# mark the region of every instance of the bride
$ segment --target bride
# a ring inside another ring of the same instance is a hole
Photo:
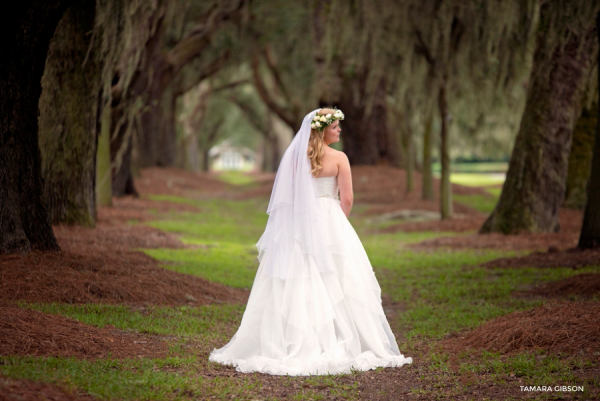
[[[402,356],[381,306],[381,291],[366,253],[356,233],[348,220],[353,201],[350,165],[345,154],[329,147],[330,143],[338,142],[344,114],[338,109],[316,109],[306,116],[299,131],[286,151],[279,166],[267,211],[269,217],[265,231],[257,243],[259,266],[239,329],[228,344],[212,351],[208,360],[236,367],[241,373],[260,372],[275,375],[314,375],[348,373],[354,370],[367,370],[379,367],[396,367],[412,363],[412,358]]]

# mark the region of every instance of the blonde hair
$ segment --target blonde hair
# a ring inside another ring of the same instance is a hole
[[[322,168],[321,162],[323,157],[325,153],[324,130],[311,129],[308,145],[307,154],[311,164],[311,172],[315,178],[319,173]],[[330,108],[321,108],[317,114],[318,115],[325,115],[329,113],[333,114],[335,111]]]

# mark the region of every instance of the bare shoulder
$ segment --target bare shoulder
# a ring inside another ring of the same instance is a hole
[[[330,153],[338,162],[339,163],[348,162],[348,158],[346,155],[343,151],[336,150],[332,148],[330,148],[331,153]]]

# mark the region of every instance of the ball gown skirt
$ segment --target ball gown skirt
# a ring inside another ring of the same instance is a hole
[[[311,270],[310,274],[303,277],[281,278],[268,274],[270,264],[275,263],[268,251],[259,253],[260,263],[240,327],[229,343],[223,347],[212,351],[208,360],[236,367],[237,371],[246,373],[259,372],[275,375],[315,375],[349,373],[353,370],[368,370],[380,367],[398,367],[412,362],[412,358],[403,356],[400,352],[381,305],[381,290],[361,241],[340,207],[336,177],[317,178],[318,200],[327,229],[328,247],[336,266],[334,271],[322,272],[301,252],[293,252],[290,256],[298,268]]]

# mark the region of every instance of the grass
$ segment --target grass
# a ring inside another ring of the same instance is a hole
[[[255,182],[254,177],[250,175],[243,172],[237,171],[226,171],[218,174],[218,179],[232,185],[239,186],[243,186],[252,184]]]
[[[21,303],[21,306],[47,313],[65,316],[96,327],[103,327],[111,325],[119,329],[149,334],[193,337],[204,340],[225,339],[222,333],[231,331],[228,327],[239,325],[244,309],[242,305],[229,304],[223,305],[212,305],[197,307],[182,306],[178,307],[161,307],[155,306],[137,310],[123,305],[89,304],[78,305],[51,303],[53,304]]]
[[[491,213],[494,209],[498,201],[498,197],[494,196],[476,195],[460,195],[454,194],[452,196],[454,201],[464,204],[477,210],[484,213]]]
[[[225,376],[205,377],[197,373],[206,369],[209,363],[202,357],[192,357],[183,358],[173,357],[158,359],[117,360],[109,359],[93,361],[82,361],[64,358],[6,357],[1,357],[0,372],[9,377],[54,383],[71,390],[80,389],[100,399],[139,400],[158,400],[205,399],[213,397],[217,399],[249,399],[248,394],[260,389],[261,383],[251,377],[239,379]]]
[[[461,185],[465,186],[478,187],[492,186],[501,184],[504,182],[505,178],[503,174],[491,173],[451,173],[450,179],[452,183]]]
[[[182,273],[196,275],[212,281],[239,288],[251,288],[258,267],[257,252],[255,246],[249,244],[227,243],[222,242],[196,249],[153,249],[144,251],[149,255],[159,260],[167,262],[163,267]],[[188,239],[187,243],[194,243]]]
[[[505,173],[508,169],[508,162],[491,162],[469,163],[462,163],[451,163],[451,171],[458,173]],[[432,164],[433,171],[439,173],[441,170],[441,164],[438,162]]]

